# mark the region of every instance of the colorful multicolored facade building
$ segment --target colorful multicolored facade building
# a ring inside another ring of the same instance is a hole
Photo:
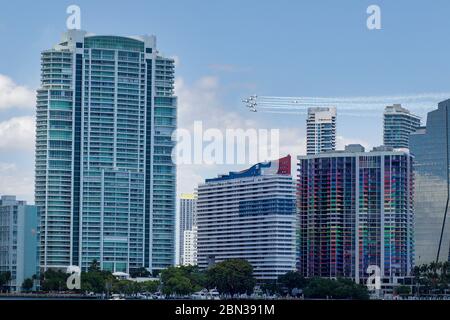
[[[326,277],[330,278],[347,277],[359,282],[368,277],[367,269],[370,265],[379,267],[381,277],[388,280],[409,275],[414,263],[414,238],[413,233],[414,219],[413,196],[414,192],[413,157],[406,151],[397,151],[387,147],[379,147],[370,152],[365,152],[361,145],[349,145],[342,151],[328,152],[316,155],[298,156],[298,182],[297,191],[300,231],[300,249],[299,270],[305,277]]]

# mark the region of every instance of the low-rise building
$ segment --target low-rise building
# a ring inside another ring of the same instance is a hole
[[[33,205],[27,205],[25,201],[16,200],[16,196],[2,196],[0,199],[0,272],[11,272],[11,280],[9,284],[10,290],[16,292],[21,291],[23,283],[25,279],[32,279],[34,275],[37,275],[39,270],[38,243],[38,235],[39,217],[38,208]]]

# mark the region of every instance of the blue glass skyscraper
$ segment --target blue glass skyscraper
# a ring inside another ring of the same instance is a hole
[[[439,103],[438,109],[428,113],[426,128],[420,128],[410,136],[410,151],[415,156],[416,186],[416,203],[415,207],[416,219],[415,229],[416,239],[416,265],[437,261],[448,261],[450,245],[450,218],[448,214],[449,198],[450,191],[449,186],[449,171],[450,167],[449,156],[449,135],[450,99]]]
[[[174,60],[162,57],[156,49],[156,38],[152,36],[135,37],[97,36],[78,30],[71,30],[64,34],[62,41],[53,48],[42,53],[42,81],[37,100],[36,149],[36,204],[42,208],[41,223],[41,268],[63,268],[69,265],[78,265],[85,269],[95,258],[105,270],[127,272],[142,267],[157,271],[174,264],[175,218],[175,166],[171,159],[172,142],[170,137],[176,126],[176,98],[174,94]]]

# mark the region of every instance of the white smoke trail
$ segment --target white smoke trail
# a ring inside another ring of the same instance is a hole
[[[440,101],[450,98],[450,93],[423,93],[421,94],[382,96],[370,96],[348,97],[279,97],[257,96],[256,110],[266,113],[299,114],[305,114],[308,107],[320,106],[327,107],[336,107],[339,114],[357,116],[379,116],[378,112],[382,112],[387,105],[399,104],[414,112],[425,112],[435,108]]]

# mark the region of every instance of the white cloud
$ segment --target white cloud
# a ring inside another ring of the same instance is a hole
[[[194,121],[198,120],[207,119],[214,115],[214,110],[219,109],[218,88],[218,78],[208,76],[200,79],[191,85],[186,84],[185,80],[178,76],[175,81],[175,93],[178,97],[178,105],[179,127],[188,127],[192,125]]]
[[[366,151],[370,151],[372,149],[373,145],[372,145],[368,142],[362,139],[348,138],[341,136],[337,136],[336,139],[336,146],[337,150],[342,150],[344,149],[346,145],[353,144],[358,144],[362,145],[365,149]]]
[[[216,128],[224,133],[226,129],[235,129],[240,128],[245,130],[250,128],[257,129],[279,129],[280,156],[291,155],[292,159],[292,175],[296,175],[296,156],[306,154],[305,125],[290,127],[279,122],[267,121],[267,119],[255,117],[251,118],[246,118],[247,112],[237,112],[224,105],[221,96],[221,86],[218,76],[205,76],[190,84],[186,83],[184,79],[179,77],[175,82],[175,92],[178,97],[178,106],[179,128],[187,129],[192,131],[194,121],[202,121],[203,129]],[[226,173],[231,170],[240,170],[245,166],[219,165],[200,166],[196,165],[179,165],[177,170],[178,174],[178,193],[185,192],[192,192],[199,182],[222,173]],[[337,149],[343,149],[345,145],[359,143],[368,149],[372,145],[361,139],[351,139],[341,136],[337,136]],[[249,162],[248,166],[253,165]]]
[[[0,122],[0,150],[5,151],[22,150],[34,152],[35,132],[35,122],[33,117],[29,116],[22,117],[15,117],[5,121]]]
[[[183,78],[177,77],[175,81],[175,93],[178,97],[178,107],[179,127],[188,129],[192,127],[194,121],[202,121],[205,128],[216,128],[220,129],[233,128],[253,128],[257,126],[256,122],[252,120],[246,119],[236,112],[231,111],[222,103],[221,99],[220,82],[218,77],[214,76],[204,76],[192,84],[187,84]]]
[[[224,133],[226,129],[279,129],[274,125],[269,126],[256,118],[246,118],[247,112],[243,110],[241,114],[224,105],[221,95],[221,85],[218,77],[214,76],[205,76],[190,84],[186,83],[184,79],[179,77],[175,82],[175,92],[178,97],[178,106],[179,128],[191,130],[195,121],[202,121],[203,129],[214,128],[218,129]],[[179,165],[177,169],[178,193],[185,192],[192,192],[196,186],[206,178],[210,178],[223,173],[233,170],[240,170],[245,166],[227,165],[211,165],[207,166],[191,165]],[[299,128],[280,128],[280,156],[291,154],[294,165],[296,155],[303,153],[305,149],[304,133]]]
[[[255,128],[257,124],[253,121],[246,119],[236,112],[231,111],[222,103],[220,95],[220,82],[218,77],[212,76],[205,76],[190,84],[186,83],[183,78],[177,77],[175,81],[175,93],[178,98],[178,127],[185,129],[192,130],[195,121],[202,121],[203,130],[210,128],[217,128],[223,132],[227,129],[236,128]],[[221,165],[199,166],[201,165],[178,165],[177,172],[178,193],[188,193],[193,192],[195,187],[206,178],[210,177],[212,171],[214,175],[228,171],[229,166]]]
[[[16,195],[18,199],[28,201],[29,203],[33,203],[34,185],[34,177],[33,173],[32,168],[25,169],[23,168],[18,168],[16,164],[12,163],[4,163],[0,162],[0,195]]]
[[[202,121],[203,129],[216,128],[223,132],[231,128],[235,129],[240,128],[245,130],[250,128],[257,129],[279,129],[279,148],[280,156],[291,155],[292,159],[292,175],[296,177],[297,156],[306,154],[306,139],[305,124],[285,125],[282,118],[277,121],[261,117],[247,117],[247,111],[237,112],[228,106],[224,105],[221,95],[222,84],[217,76],[205,76],[191,84],[186,82],[183,78],[178,77],[175,82],[175,92],[178,97],[178,106],[179,128],[192,130],[194,121]],[[179,165],[177,169],[177,186],[178,194],[184,192],[193,192],[196,186],[207,178],[211,178],[220,174],[243,169],[246,165],[203,165]],[[354,139],[341,136],[337,136],[337,150],[343,149],[347,144],[361,144],[368,150],[373,146],[366,141],[359,138]],[[249,162],[248,166],[253,165]]]
[[[11,163],[4,163],[0,162],[0,172],[5,172],[13,170],[17,170],[15,169],[17,168],[15,164]]]
[[[285,128],[280,131],[280,152],[281,156],[285,155],[290,154],[294,156],[306,153],[306,140],[304,130],[297,128]]]
[[[175,55],[170,57],[170,58],[174,60],[174,63],[175,67],[179,67],[181,65],[181,61],[179,57],[180,56]]]
[[[15,117],[0,123],[0,195],[16,195],[18,199],[26,200],[30,203],[33,203],[34,185],[34,155],[34,121],[33,117]],[[24,161],[18,159],[20,159],[27,159]]]
[[[11,108],[33,108],[35,105],[35,91],[28,88],[17,84],[10,78],[4,75],[0,74],[0,110],[5,110]]]
[[[186,193],[193,193],[195,188],[199,183],[203,182],[204,178],[198,173],[199,169],[197,166],[189,165],[177,165],[177,194]]]
[[[280,131],[280,156],[282,157],[287,155],[291,155],[291,173],[293,177],[296,177],[297,156],[306,154],[306,139],[305,134],[302,129],[294,128],[286,128]]]

